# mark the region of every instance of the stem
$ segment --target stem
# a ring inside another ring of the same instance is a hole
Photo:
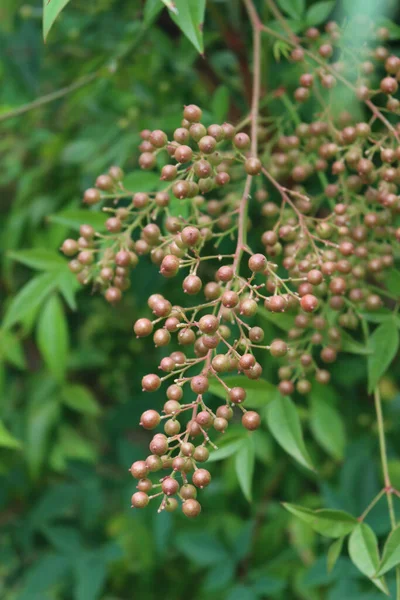
[[[374,391],[375,408],[376,412],[379,437],[380,453],[382,470],[384,478],[385,491],[387,499],[391,528],[392,532],[396,527],[396,519],[393,502],[393,488],[390,479],[387,456],[387,452],[383,416],[379,387],[377,385]],[[400,568],[396,567],[396,599],[400,600]]]
[[[90,83],[98,77],[99,73],[97,72],[78,79],[75,83],[48,94],[40,97],[33,101],[10,111],[4,113],[0,115],[0,123],[11,118],[16,117],[29,111],[58,99]]]

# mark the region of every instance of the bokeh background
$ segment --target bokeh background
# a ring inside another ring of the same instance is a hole
[[[254,436],[256,461],[254,465],[238,465],[234,455],[211,465],[213,484],[202,493],[203,513],[194,523],[180,514],[157,514],[153,508],[134,512],[129,505],[135,484],[127,470],[132,462],[145,455],[149,437],[137,424],[149,401],[140,391],[140,378],[160,357],[150,342],[134,339],[131,324],[145,309],[147,296],[156,290],[179,302],[175,284],[155,277],[154,267],[142,260],[133,277],[133,286],[116,310],[88,290],[80,290],[57,248],[83,221],[100,227],[104,216],[81,206],[82,192],[113,163],[121,166],[140,191],[155,189],[159,176],[137,171],[139,133],[142,128],[172,130],[180,121],[183,104],[193,102],[203,107],[208,122],[237,121],[248,111],[251,35],[239,0],[208,1],[205,28],[205,58],[201,57],[164,12],[152,23],[144,24],[140,0],[73,0],[61,15],[44,45],[41,32],[42,7],[39,1],[27,4],[17,0],[0,1],[0,239],[1,257],[0,284],[2,320],[0,342],[0,597],[6,600],[253,600],[273,598],[289,600],[378,600],[381,596],[352,566],[345,552],[330,575],[326,567],[327,543],[281,508],[283,499],[312,507],[342,508],[358,516],[381,487],[372,401],[365,394],[365,357],[355,354],[343,356],[333,368],[333,386],[312,392],[327,396],[332,410],[328,428],[325,417],[312,411],[312,398],[298,401],[309,450],[318,468],[318,475],[304,469],[283,453],[269,434],[266,422]],[[396,372],[385,378],[382,389],[390,432],[389,453],[394,485],[400,486],[400,399]],[[327,2],[327,14],[348,18],[358,10],[374,18],[389,9],[392,52],[398,52],[400,26],[396,25],[396,2],[376,2]],[[263,39],[263,89],[295,85],[298,67],[273,60],[269,39]],[[386,507],[383,502],[368,517],[379,536],[390,531]],[[252,483],[252,501],[245,498],[235,471],[243,467]],[[347,37],[364,44],[362,21],[355,21]],[[274,383],[277,365],[268,357],[263,365],[266,378]],[[271,114],[280,114],[279,100],[267,105]],[[271,323],[263,322],[269,336],[280,334]],[[39,98],[38,105],[18,114],[19,108]],[[162,407],[163,395],[152,395],[153,406]],[[225,445],[245,434],[234,429]],[[272,20],[262,1],[258,7],[266,20]],[[301,31],[305,18],[299,17],[291,26]],[[49,103],[44,96],[64,90]],[[353,109],[343,97],[338,108]],[[262,413],[264,398],[253,400]]]

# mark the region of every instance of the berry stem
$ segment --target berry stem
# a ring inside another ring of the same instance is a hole
[[[388,465],[386,441],[383,415],[381,399],[379,388],[377,385],[374,392],[375,409],[376,411],[380,450],[381,462],[382,469],[384,480],[384,490],[386,494],[388,506],[390,522],[392,532],[396,527],[396,518],[393,501],[393,490],[390,478]],[[400,568],[396,567],[396,599],[400,600]]]

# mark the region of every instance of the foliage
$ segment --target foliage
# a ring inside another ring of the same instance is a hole
[[[76,235],[83,222],[104,233],[105,218],[97,206],[83,208],[80,197],[110,165],[119,164],[127,174],[123,182],[129,189],[150,192],[160,189],[159,175],[137,169],[140,130],[149,128],[172,132],[180,121],[183,104],[202,105],[206,123],[238,122],[248,114],[252,28],[240,1],[181,2],[102,0],[95,3],[46,0],[30,4],[6,1],[1,8],[0,104],[1,148],[1,276],[2,322],[0,330],[0,522],[2,527],[0,595],[6,600],[65,599],[82,600],[139,598],[150,600],[162,594],[166,600],[188,597],[198,600],[253,600],[266,598],[375,600],[396,591],[394,568],[400,564],[399,527],[392,527],[383,492],[373,391],[378,386],[383,403],[391,486],[400,489],[399,376],[392,363],[398,351],[398,316],[399,274],[395,267],[384,277],[388,296],[379,311],[361,310],[371,334],[367,345],[359,328],[345,333],[329,386],[314,383],[310,395],[287,397],[276,392],[276,373],[282,361],[261,352],[262,379],[246,381],[246,406],[261,413],[261,429],[250,433],[235,422],[216,442],[219,448],[210,455],[211,485],[201,492],[202,514],[195,522],[178,513],[131,510],[129,498],[136,489],[127,468],[146,454],[151,435],[139,427],[140,416],[150,405],[141,390],[141,378],[161,361],[163,350],[132,334],[132,324],[145,313],[148,295],[161,292],[174,304],[184,302],[177,281],[155,277],[155,267],[141,260],[117,308],[81,289],[59,249],[64,239]],[[290,60],[291,44],[264,34],[261,41],[263,61],[261,106],[274,121],[291,131],[290,103],[302,70]],[[310,26],[321,27],[332,16],[346,23],[344,38],[351,54],[362,36],[345,3],[281,0],[276,3],[295,34]],[[268,340],[284,336],[293,328],[294,316],[260,309],[255,319]],[[346,109],[361,121],[369,112],[331,91],[337,114]],[[254,3],[264,23],[286,38],[280,21],[262,1]],[[396,14],[388,14],[377,24],[388,28],[391,54],[398,54]],[[214,380],[207,399],[214,409],[225,396],[225,389]],[[262,230],[254,208],[249,243],[257,244]],[[164,401],[161,390],[152,394],[152,406],[161,411]],[[300,109],[304,121],[313,118],[313,100]],[[229,387],[239,386],[243,376],[229,374],[224,380]],[[177,214],[185,213],[187,202],[177,203]],[[284,86],[288,94],[266,94]],[[357,520],[376,499],[362,523]],[[313,195],[321,188],[319,180],[312,184]]]

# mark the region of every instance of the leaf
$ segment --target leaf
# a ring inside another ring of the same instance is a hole
[[[75,297],[77,291],[80,287],[80,285],[73,273],[66,269],[65,272],[60,272],[57,278],[58,284],[58,288],[65,301],[71,310],[75,311],[77,309],[77,305]]]
[[[389,30],[389,39],[392,40],[399,40],[400,38],[400,26],[391,20],[387,18],[383,17],[379,18],[376,24]]]
[[[33,407],[29,410],[26,438],[26,454],[29,470],[32,477],[36,478],[39,474],[40,470],[45,458],[48,448],[48,441],[52,428],[58,420],[60,414],[59,405],[52,397],[38,406]]]
[[[66,266],[65,260],[60,255],[54,251],[42,248],[32,249],[17,251],[12,251],[7,253],[8,257],[27,266],[37,270],[48,271],[59,269]]]
[[[294,318],[291,316],[284,313],[273,313],[267,310],[263,307],[259,306],[258,309],[257,314],[263,319],[274,324],[277,327],[285,331],[289,331],[293,327],[294,323]]]
[[[238,387],[243,387],[246,391],[247,396],[245,401],[246,407],[256,408],[264,406],[274,398],[279,393],[274,385],[263,379],[251,380],[239,375],[225,377],[224,382],[229,388]],[[224,387],[216,380],[211,380],[210,382],[209,391],[211,392],[220,398],[226,399],[227,393]]]
[[[236,453],[242,444],[242,440],[239,439],[217,449],[211,452],[209,458],[207,462],[215,462],[229,457]]]
[[[249,434],[243,441],[241,446],[236,454],[235,461],[235,467],[240,487],[246,499],[251,503],[252,497],[252,483],[254,471],[255,457],[254,438]]]
[[[43,273],[30,280],[25,286],[21,288],[17,295],[13,299],[6,312],[3,323],[3,328],[8,329],[18,322],[20,322],[29,314],[40,306],[48,294],[56,287],[57,283],[53,273]]]
[[[75,460],[81,460],[87,462],[94,463],[97,458],[97,453],[96,449],[91,442],[83,437],[72,427],[67,425],[60,426],[60,444],[65,457]]]
[[[277,0],[277,3],[282,10],[290,17],[294,19],[300,19],[304,13],[305,7],[305,0]]]
[[[356,340],[345,331],[341,331],[341,351],[352,354],[367,355],[371,354],[371,349],[367,346],[361,343]]]
[[[206,0],[174,0],[173,5],[174,3],[176,11],[170,13],[171,17],[185,36],[186,36],[200,54],[202,54],[204,50],[203,43],[203,26]]]
[[[74,230],[79,231],[80,226],[83,224],[87,224],[93,226],[95,230],[100,232],[105,229],[106,215],[102,212],[90,210],[74,209],[70,209],[49,216],[47,220],[51,223],[54,223],[66,226]]]
[[[133,192],[149,192],[160,188],[163,183],[157,173],[142,171],[135,171],[124,177],[123,184],[125,189],[130,190]]]
[[[311,429],[315,438],[322,448],[328,452],[334,458],[339,459],[343,458],[346,441],[344,423],[338,410],[326,402],[326,400],[317,393],[311,392],[311,408],[310,423]]]
[[[340,510],[323,509],[315,511],[293,504],[283,503],[283,507],[294,515],[310,525],[317,532],[327,537],[339,538],[351,533],[358,524],[357,519],[348,513]]]
[[[175,539],[175,545],[182,554],[195,564],[203,567],[208,566],[212,566],[215,562],[219,562],[228,558],[228,552],[216,536],[205,531],[191,532],[183,532],[178,534]]]
[[[267,420],[269,428],[276,441],[281,445],[284,450],[294,458],[302,465],[312,470],[314,469],[312,463],[305,446],[299,417],[294,404],[288,397],[284,397],[280,396],[274,398],[267,408]]]
[[[340,537],[332,543],[328,550],[327,557],[327,567],[328,573],[331,573],[341,553],[345,537]]]
[[[380,576],[384,574],[395,566],[400,563],[400,524],[390,533],[384,545],[382,558],[378,570],[377,568],[376,576]]]
[[[0,421],[0,448],[19,449],[21,448],[21,442],[10,433],[6,428],[1,419]]]
[[[26,362],[22,344],[16,335],[10,332],[11,331],[0,330],[0,357],[4,359],[7,362],[20,369],[26,369]]]
[[[230,93],[228,87],[224,85],[220,85],[216,90],[212,98],[211,103],[211,109],[216,123],[222,123],[227,117],[229,109]]]
[[[319,2],[310,7],[307,12],[306,17],[306,23],[307,27],[319,25],[327,20],[330,14],[335,6],[335,0],[329,0],[325,1]]]
[[[107,574],[107,567],[103,558],[99,552],[95,551],[87,551],[76,560],[74,574],[76,582],[75,586],[74,595],[75,600],[96,600],[100,597],[100,593],[104,585]]]
[[[164,8],[163,3],[159,0],[146,0],[144,8],[144,16],[143,14],[144,19],[143,21],[145,26],[148,27],[153,24],[158,15]]]
[[[100,408],[90,390],[84,386],[79,384],[67,384],[62,388],[61,393],[62,400],[64,404],[73,410],[85,414],[96,416],[100,415]]]
[[[377,327],[370,337],[369,342],[371,353],[368,358],[368,392],[372,393],[377,384],[392,362],[397,352],[399,344],[399,333],[394,320],[390,321],[386,321]]]
[[[375,534],[371,528],[365,523],[360,523],[353,531],[350,536],[348,545],[349,555],[354,565],[365,575],[382,591],[388,594],[387,588],[383,581],[373,577],[376,572],[379,564],[379,555],[377,539]]]
[[[65,377],[68,355],[69,346],[68,327],[62,303],[57,295],[53,294],[48,300],[39,316],[36,337],[38,346],[47,367],[57,380],[62,381]]]
[[[45,42],[49,32],[57,17],[69,1],[70,0],[43,0],[43,37]]]
[[[385,278],[385,284],[387,289],[392,293],[398,296],[400,296],[400,272],[396,269],[391,269],[390,271],[386,273]]]

